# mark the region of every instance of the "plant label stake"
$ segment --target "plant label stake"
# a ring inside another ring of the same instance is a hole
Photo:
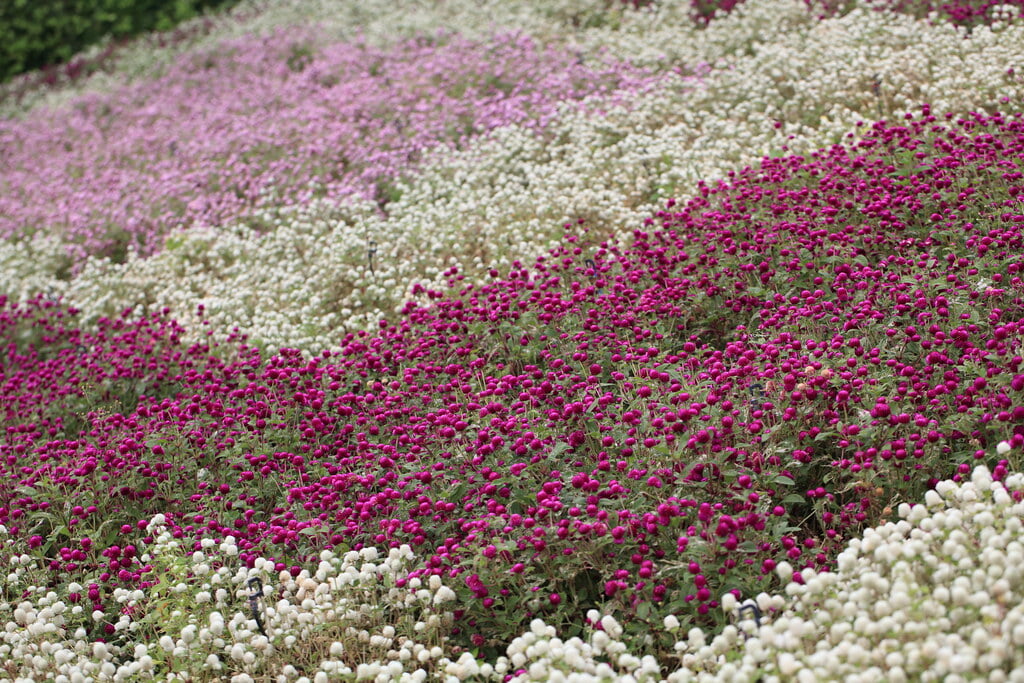
[[[751,611],[756,628],[760,628],[761,624],[761,613],[759,608],[755,602],[751,601],[748,601],[736,608],[736,611],[738,620],[742,621],[744,611]],[[745,640],[749,638],[749,634],[744,632],[744,638]]]
[[[259,602],[263,595],[262,582],[259,577],[253,577],[248,580],[248,584],[252,591],[248,596],[249,604],[253,617],[261,634],[269,638],[264,627],[260,611]]]

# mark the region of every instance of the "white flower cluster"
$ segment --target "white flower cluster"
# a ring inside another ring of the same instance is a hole
[[[901,521],[868,530],[837,557],[837,572],[819,574],[804,569],[801,582],[788,584],[789,605],[780,617],[756,630],[750,622],[741,624],[750,638],[737,642],[736,633],[721,634],[669,679],[720,681],[754,680],[775,681],[964,681],[982,679],[993,681],[1024,681],[1024,501],[1024,474],[1012,474],[1004,482],[994,481],[988,469],[980,465],[966,483],[943,482],[927,494],[924,505],[900,505]],[[781,575],[792,575],[792,567],[781,564]]]
[[[507,648],[507,657],[500,657],[494,668],[496,672],[521,671],[509,680],[518,683],[533,681],[550,681],[558,683],[596,683],[602,681],[614,681],[630,683],[661,680],[659,662],[652,656],[637,657],[629,653],[625,644],[621,642],[622,626],[610,615],[602,615],[596,610],[591,610],[587,616],[591,623],[600,625],[600,629],[594,629],[588,643],[577,637],[564,641],[556,636],[556,629],[537,618],[531,624],[531,630],[515,639]]]
[[[252,224],[273,227],[269,235],[245,226],[193,230],[169,239],[170,248],[150,259],[131,258],[123,265],[93,259],[68,282],[60,246],[41,239],[25,244],[0,243],[0,291],[19,298],[41,290],[61,294],[90,319],[130,308],[169,308],[196,336],[205,332],[192,317],[201,302],[213,327],[222,337],[237,326],[270,351],[287,346],[314,353],[337,342],[344,331],[368,328],[406,302],[416,281],[440,288],[443,271],[456,264],[474,281],[490,268],[507,269],[515,259],[529,262],[560,239],[564,222],[584,217],[594,236],[626,236],[670,196],[687,196],[697,179],[713,179],[783,148],[800,153],[839,141],[858,121],[893,116],[928,101],[936,113],[994,106],[1024,94],[1024,81],[1007,76],[1007,65],[1024,63],[1024,23],[974,30],[968,38],[955,28],[859,8],[844,16],[818,22],[796,0],[751,0],[701,33],[680,18],[682,9],[670,3],[658,13],[624,13],[617,27],[592,28],[594,46],[604,40],[620,58],[635,58],[666,70],[663,87],[648,93],[594,97],[582,112],[567,108],[558,122],[541,135],[516,126],[500,129],[461,150],[438,149],[423,160],[423,172],[397,185],[402,195],[388,206],[387,218],[358,202],[287,207],[253,217]],[[715,68],[698,79],[673,74],[675,54],[656,59],[647,53],[651,44],[685,50],[688,64],[712,63]]]
[[[90,614],[73,595],[84,592],[81,585],[70,584],[63,595],[25,582],[46,574],[30,556],[13,557],[0,614],[6,625],[0,633],[0,669],[19,680],[49,680],[68,682],[95,680],[129,681],[151,678],[155,672],[170,672],[170,680],[217,679],[246,680],[299,680],[297,662],[318,682],[354,675],[363,680],[424,680],[427,667],[441,670],[469,665],[452,662],[438,644],[453,621],[447,605],[455,600],[455,592],[434,575],[427,581],[408,577],[407,567],[414,556],[407,545],[382,555],[373,547],[340,555],[323,550],[316,571],[274,572],[274,564],[259,557],[252,569],[233,565],[239,550],[230,536],[221,543],[203,538],[202,550],[189,552],[167,531],[158,515],[147,530],[156,540],[140,559],[155,568],[150,577],[160,581],[146,590],[114,589],[113,600],[121,610],[116,618],[99,611]],[[114,622],[115,645],[89,641],[89,622]],[[252,612],[252,597],[257,597],[258,614]],[[30,596],[13,601],[8,593]],[[398,579],[407,579],[407,586],[398,588]],[[255,586],[262,586],[262,594],[253,593]]]

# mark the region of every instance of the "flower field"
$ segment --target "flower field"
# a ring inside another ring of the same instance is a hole
[[[1024,23],[1021,4],[758,0],[713,3],[582,0],[417,3],[251,0],[226,13],[116,47],[98,46],[67,67],[0,85],[0,538],[0,678],[62,681],[664,681],[1024,681]]]

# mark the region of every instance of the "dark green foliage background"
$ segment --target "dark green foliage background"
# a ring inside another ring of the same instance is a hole
[[[76,53],[110,35],[116,38],[133,36],[146,31],[166,30],[209,9],[230,7],[239,0],[3,0],[0,4],[0,82],[8,80],[19,73],[68,61]]]

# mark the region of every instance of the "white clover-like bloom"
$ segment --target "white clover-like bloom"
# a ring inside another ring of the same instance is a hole
[[[674,632],[680,628],[680,623],[675,615],[670,614],[665,616],[663,621],[665,629],[670,632]]]
[[[440,586],[435,593],[433,600],[433,604],[438,605],[448,602],[454,601],[456,599],[456,595],[452,589],[446,586]]]

